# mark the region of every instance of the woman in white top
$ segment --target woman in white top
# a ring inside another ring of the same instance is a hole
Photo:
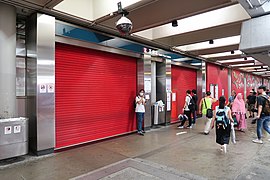
[[[145,110],[145,106],[146,102],[145,97],[144,99],[145,91],[142,89],[141,89],[135,99],[136,105],[135,111],[137,116],[137,132],[138,134],[143,136],[145,132],[144,132],[142,128],[143,124]]]

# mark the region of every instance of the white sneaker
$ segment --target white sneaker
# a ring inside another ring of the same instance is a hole
[[[188,126],[185,128],[192,129],[192,126]]]
[[[223,146],[223,152],[226,153],[227,151],[227,145],[225,143]]]
[[[185,127],[182,126],[178,126],[179,129],[183,129]]]
[[[254,139],[256,140],[252,140],[252,142],[260,144],[263,144],[263,141],[258,139]]]
[[[267,140],[270,141],[270,139]]]

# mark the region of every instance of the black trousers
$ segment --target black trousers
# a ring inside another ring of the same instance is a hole
[[[184,113],[188,118],[189,122],[189,126],[193,125],[192,124],[191,113],[191,111],[184,111]],[[186,120],[185,119],[181,122],[180,126],[183,126]]]

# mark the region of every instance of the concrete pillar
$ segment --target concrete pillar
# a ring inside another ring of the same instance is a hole
[[[12,117],[16,116],[16,66],[15,62],[16,56],[16,8],[12,6],[0,3],[0,118]]]

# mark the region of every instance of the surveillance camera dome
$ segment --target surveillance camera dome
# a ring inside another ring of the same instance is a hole
[[[132,29],[133,25],[132,27],[132,23],[127,17],[123,16],[117,21],[116,26],[116,27],[120,33],[126,35],[130,33]]]

